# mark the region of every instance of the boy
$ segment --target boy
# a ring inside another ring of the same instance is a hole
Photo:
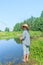
[[[30,38],[29,31],[28,33],[29,28],[27,24],[23,24],[22,26],[23,32],[22,36],[20,38],[21,42],[22,40],[23,46],[23,53],[24,59],[23,57],[23,62],[28,62],[29,51],[30,43]]]

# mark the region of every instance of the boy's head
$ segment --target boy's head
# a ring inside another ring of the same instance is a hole
[[[27,24],[23,24],[22,27],[23,30],[29,30],[29,28]]]

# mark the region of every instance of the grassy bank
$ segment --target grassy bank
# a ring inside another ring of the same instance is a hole
[[[22,33],[20,32],[0,32],[0,39],[7,39],[16,38]]]
[[[0,39],[6,39],[15,38],[19,37],[22,33],[23,32],[20,31],[16,32],[0,32]],[[38,37],[43,36],[43,33],[39,31],[29,31],[31,37]]]
[[[29,34],[30,32],[31,40],[30,53],[28,65],[39,65],[43,65],[43,32],[37,31],[30,31]],[[19,32],[20,31],[16,32],[0,32],[0,39],[6,39],[13,38],[17,40],[15,41],[17,41],[19,37],[22,33],[21,31]],[[22,65],[24,64],[20,64],[18,65]],[[12,63],[11,65],[13,65]],[[29,64],[29,63],[30,63],[31,64]],[[9,65],[10,65],[10,64],[9,63]]]
[[[38,37],[40,38],[34,39],[32,40],[31,43],[30,54],[31,52],[30,57],[30,58],[35,60],[39,63],[36,65],[43,65],[43,37]]]

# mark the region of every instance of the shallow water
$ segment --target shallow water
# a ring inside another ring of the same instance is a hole
[[[21,62],[23,55],[22,44],[17,44],[15,40],[13,39],[9,39],[11,40],[0,40],[0,62],[4,64],[5,63],[12,62],[17,63]]]

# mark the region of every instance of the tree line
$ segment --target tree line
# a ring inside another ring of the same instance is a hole
[[[24,24],[25,23],[29,25],[30,29],[30,30],[37,31],[43,31],[43,12],[42,10],[40,17],[35,17],[31,16],[29,19],[22,21],[24,22],[18,23],[13,27],[13,31],[22,31],[21,27],[23,23]],[[6,26],[5,31],[9,31],[8,32],[10,31],[8,27],[7,28]],[[0,29],[0,31],[1,31],[1,30]]]
[[[26,23],[27,24],[29,25],[30,29],[30,30],[37,31],[43,31],[43,12],[42,10],[40,17],[36,17],[38,18],[32,16],[28,19],[23,21],[24,22],[18,23],[14,26],[13,31],[21,31],[22,29],[21,28],[22,24]]]

